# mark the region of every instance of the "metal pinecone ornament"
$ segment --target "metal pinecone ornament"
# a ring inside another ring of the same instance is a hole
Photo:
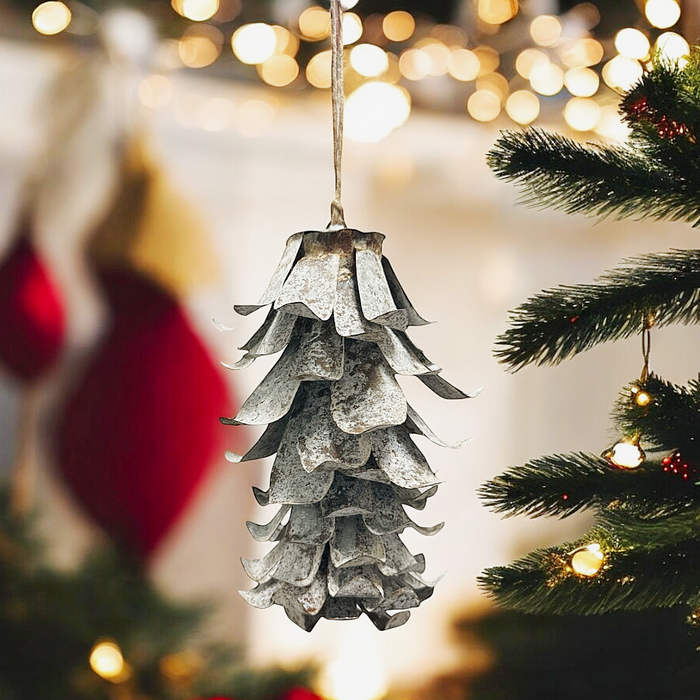
[[[239,462],[275,455],[268,491],[253,489],[259,505],[278,504],[278,512],[267,525],[247,524],[255,540],[278,542],[261,560],[243,560],[245,571],[259,585],[242,595],[255,608],[281,604],[291,620],[309,632],[320,618],[354,619],[364,612],[380,630],[406,623],[412,609],[432,594],[434,586],[420,577],[426,566],[423,554],[412,555],[398,536],[409,526],[428,536],[440,531],[442,524],[424,528],[413,523],[403,506],[421,510],[437,489],[438,480],[410,435],[423,435],[439,445],[457,447],[440,441],[407,402],[394,375],[414,375],[439,396],[450,400],[470,397],[439,376],[439,369],[407,338],[406,327],[428,323],[414,309],[387,259],[381,253],[383,234],[343,229],[335,231],[296,233],[289,238],[280,263],[258,305],[234,307],[242,316],[272,304],[264,324],[243,347],[247,354],[231,368],[245,368],[259,356],[282,352],[278,361],[233,419],[221,419],[229,425],[268,425],[258,442],[243,456],[227,453],[229,460]]]
[[[242,348],[244,357],[229,368],[242,369],[259,357],[281,352],[281,357],[234,417],[221,422],[233,425],[268,425],[262,436],[245,455],[226,454],[233,463],[275,455],[268,491],[253,489],[259,504],[280,506],[275,516],[266,525],[246,524],[255,540],[277,542],[270,552],[259,560],[242,559],[246,572],[258,585],[241,595],[255,607],[283,606],[290,620],[310,632],[320,618],[354,619],[364,612],[381,631],[405,624],[414,608],[433,593],[433,585],[421,577],[426,565],[422,554],[412,555],[398,536],[409,526],[426,535],[436,534],[443,526],[420,527],[407,516],[405,506],[420,510],[437,490],[438,480],[410,435],[422,435],[442,446],[457,447],[441,442],[408,404],[395,375],[414,375],[443,399],[469,398],[438,375],[440,371],[407,337],[406,328],[427,323],[414,309],[382,251],[383,234],[347,229],[340,200],[340,166],[342,146],[343,89],[342,63],[343,51],[340,0],[331,0],[333,129],[336,191],[328,230],[296,233],[288,239],[283,257],[258,305],[233,307],[244,316],[271,304],[266,321]]]

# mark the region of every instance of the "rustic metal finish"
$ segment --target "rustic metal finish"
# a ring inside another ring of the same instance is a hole
[[[277,542],[270,552],[258,560],[243,560],[244,569],[258,586],[241,594],[253,607],[283,606],[290,620],[309,632],[320,619],[354,619],[364,612],[381,631],[405,624],[410,612],[433,593],[433,585],[420,578],[426,564],[423,555],[412,555],[398,536],[409,527],[425,535],[435,535],[444,525],[419,526],[406,514],[406,506],[421,511],[440,483],[410,435],[422,435],[440,446],[459,447],[440,440],[407,403],[395,375],[414,375],[443,399],[471,398],[439,376],[440,369],[405,334],[406,327],[428,324],[413,308],[382,250],[383,234],[343,229],[324,232],[306,232],[290,237],[281,261],[258,305],[233,307],[244,316],[266,305],[272,305],[260,329],[241,348],[245,356],[228,367],[237,369],[250,365],[258,356],[283,353],[234,418],[222,418],[224,424],[268,425],[264,433],[244,455],[227,452],[229,461],[242,462],[274,455],[269,490],[253,489],[259,505],[278,504],[277,512],[267,524],[246,523],[251,535],[258,541]]]

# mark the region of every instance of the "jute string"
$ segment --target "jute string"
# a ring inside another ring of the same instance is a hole
[[[346,228],[343,209],[341,202],[341,169],[343,138],[344,92],[342,19],[342,11],[340,0],[331,0],[330,6],[331,14],[331,44],[332,58],[331,81],[332,106],[335,189],[334,198],[331,205],[331,220],[328,228]]]

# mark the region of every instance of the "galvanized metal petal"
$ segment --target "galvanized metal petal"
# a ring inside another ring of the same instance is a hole
[[[357,285],[363,314],[366,319],[382,325],[403,330],[407,328],[409,320],[406,310],[397,308],[386,280],[381,261],[381,253],[368,249],[358,249],[355,254]]]
[[[439,483],[438,478],[430,468],[426,459],[413,442],[406,427],[402,425],[371,433],[373,455],[378,466],[388,475],[392,482],[405,488],[421,488]]]
[[[285,547],[284,543],[279,543],[263,557],[258,559],[253,559],[241,558],[241,562],[248,577],[257,582],[264,582],[270,580],[275,569],[285,551]]]
[[[421,562],[414,557],[403,543],[397,534],[388,534],[381,537],[386,553],[386,560],[377,564],[378,568],[385,576],[393,576],[407,572],[416,571],[421,569]]]
[[[419,315],[408,298],[389,261],[384,255],[382,258],[382,264],[384,271],[386,280],[398,307],[406,311],[408,318],[408,326],[416,326],[427,325],[433,322],[424,319]]]
[[[409,587],[404,587],[396,590],[390,595],[383,599],[377,609],[382,611],[395,610],[403,610],[418,607],[421,602],[413,589]]]
[[[374,429],[402,424],[406,417],[406,401],[402,391],[395,378],[393,372],[377,347],[373,344],[360,341],[346,340],[345,371],[341,379],[331,384],[331,410],[335,423],[342,431],[352,434],[359,434]]]
[[[398,494],[391,486],[372,482],[371,487],[373,498],[373,511],[363,516],[364,523],[371,532],[377,535],[382,535],[390,533],[397,533],[403,531],[410,521],[402,507]]]
[[[382,539],[368,530],[360,516],[338,517],[333,537],[330,542],[330,560],[333,566],[340,568],[346,566],[350,567],[385,562],[387,555]]]
[[[433,374],[438,372],[442,369],[433,363],[413,344],[405,333],[386,328],[384,336],[376,338],[376,342],[390,366],[397,373],[403,375],[412,375]]]
[[[334,311],[334,323],[338,334],[344,337],[362,336],[382,331],[383,327],[366,320],[362,312],[356,281],[354,257],[350,255],[343,255],[340,259],[336,292],[336,301]]]
[[[298,261],[291,272],[275,301],[274,308],[286,310],[287,312],[319,320],[328,320],[334,310],[339,263],[339,254],[322,253],[314,256],[305,257]]]
[[[300,384],[300,380],[291,377],[291,370],[297,348],[297,343],[293,341],[288,347],[267,375],[246,400],[233,421],[234,425],[244,424],[251,425],[269,424],[286,415],[291,407]]]
[[[331,539],[335,528],[335,523],[333,518],[323,516],[317,503],[306,505],[293,505],[289,521],[284,530],[284,539],[287,541],[318,546],[323,545]]]
[[[334,472],[318,472],[310,474],[302,469],[297,452],[288,442],[282,442],[273,465],[270,478],[269,502],[283,504],[308,504],[318,502],[325,496],[334,480]]]
[[[248,341],[238,349],[245,350],[250,355],[255,357],[274,354],[284,349],[289,342],[293,332],[298,316],[271,308],[264,323]]]
[[[372,574],[373,566],[359,566],[339,568],[330,567],[328,574],[328,590],[331,596],[338,598],[348,597],[355,598],[382,598],[381,582],[378,576]]]
[[[378,630],[383,631],[396,628],[406,623],[410,617],[410,612],[406,611],[402,611],[392,616],[385,612],[380,612],[364,611]]]
[[[231,451],[226,451],[225,455],[227,460],[234,463],[238,463],[248,461],[265,458],[276,453],[286,429],[289,421],[289,413],[278,420],[268,425],[262,435],[256,442],[244,455],[240,455]]]
[[[255,540],[261,542],[269,541],[277,538],[283,527],[283,520],[291,508],[291,505],[283,505],[269,523],[263,525],[255,523],[251,521],[246,522],[247,529]]]
[[[333,421],[330,409],[330,389],[326,383],[316,382],[305,385],[303,408],[291,419],[289,430],[291,438],[295,441],[302,466],[306,471],[311,472],[319,468],[359,467],[366,463],[370,455],[371,443],[366,435],[350,435],[340,430]]]
[[[266,506],[270,504],[269,495],[269,489],[265,491],[254,486],[252,488],[255,498],[257,502],[260,506]]]
[[[349,477],[337,472],[321,472],[321,474],[329,474],[333,480],[332,485],[320,503],[321,513],[326,517],[334,517],[360,515],[371,513],[372,501],[372,494],[368,481]]]
[[[317,546],[283,542],[283,552],[273,572],[274,578],[291,584],[295,586],[305,587],[310,585],[318,572],[324,550],[324,546]]]
[[[329,322],[314,321],[308,320],[303,330],[297,347],[290,365],[290,376],[295,379],[306,381],[337,380],[342,377],[344,364],[344,339],[335,333],[333,324]]]
[[[328,590],[326,578],[325,568],[321,566],[311,584],[304,590],[298,593],[298,600],[306,613],[310,615],[317,615],[322,609],[328,597]]]
[[[437,436],[409,404],[407,407],[407,414],[406,427],[411,434],[419,434],[425,437],[438,446],[455,449],[473,440],[473,438],[467,438],[467,439],[451,443],[445,442]]]
[[[473,398],[481,392],[482,388],[469,394],[462,391],[448,382],[437,374],[433,375],[419,375],[418,378],[430,389],[436,394],[443,398],[452,400],[457,399]]]
[[[282,258],[270,281],[264,294],[256,305],[235,305],[234,310],[241,315],[248,315],[256,310],[273,302],[277,297],[295,262],[303,240],[304,233],[300,232],[292,235],[288,238]]]
[[[323,610],[323,616],[330,620],[347,620],[356,619],[360,616],[361,612],[354,599],[348,598],[328,598]]]
[[[257,608],[264,609],[269,607],[275,603],[274,599],[276,594],[285,584],[279,581],[269,581],[258,585],[250,591],[239,591],[240,595],[251,605]]]

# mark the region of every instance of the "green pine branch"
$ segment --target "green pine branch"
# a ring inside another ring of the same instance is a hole
[[[669,516],[663,515],[659,517],[641,518],[630,517],[627,513],[614,509],[603,511],[600,515],[599,522],[604,529],[615,533],[616,538],[622,543],[634,544],[641,542],[650,547],[659,548],[674,546],[685,540],[690,540],[696,536],[700,522],[700,505],[696,505],[681,512]]]
[[[612,535],[601,530],[592,530],[585,540],[548,549],[537,550],[507,566],[488,568],[479,579],[480,586],[499,603],[514,609],[532,613],[565,614],[600,614],[616,610],[640,610],[652,607],[669,607],[681,604],[693,604],[700,589],[700,571],[697,566],[700,544],[695,538],[679,542],[675,546],[658,548],[639,546],[620,550]],[[575,548],[592,542],[599,543],[605,555],[604,567],[595,577],[587,578],[576,575],[567,566],[569,555]]]
[[[525,302],[511,313],[511,327],[497,339],[495,355],[515,371],[528,364],[557,364],[600,343],[619,340],[640,333],[648,319],[653,319],[656,326],[697,323],[700,319],[700,250],[677,250],[664,253],[645,255],[630,259],[621,267],[609,271],[599,277],[594,284],[563,286],[541,292]]]
[[[618,219],[630,217],[680,220],[700,225],[700,180],[680,176],[670,161],[650,158],[642,149],[631,146],[609,146],[592,143],[581,143],[562,135],[549,133],[535,127],[524,131],[504,131],[487,157],[487,162],[498,178],[517,184],[521,192],[521,203],[538,208],[552,208],[571,214],[583,214],[601,217],[612,216]]]
[[[510,516],[523,514],[532,517],[551,515],[566,517],[583,509],[591,508],[624,507],[627,512],[640,516],[674,512],[700,502],[700,489],[693,484],[665,473],[659,463],[649,460],[637,469],[631,470],[617,468],[602,458],[590,454],[576,453],[567,455],[556,455],[535,459],[522,466],[512,468],[484,484],[477,492],[485,504],[496,512]]]
[[[700,460],[700,399],[700,383],[696,380],[690,381],[687,387],[678,386],[653,374],[643,383],[635,382],[627,389],[622,391],[613,411],[613,419],[625,434],[636,434],[654,450],[680,450],[689,460]],[[651,402],[645,406],[639,406],[634,399],[638,390],[644,390],[651,396]]]

